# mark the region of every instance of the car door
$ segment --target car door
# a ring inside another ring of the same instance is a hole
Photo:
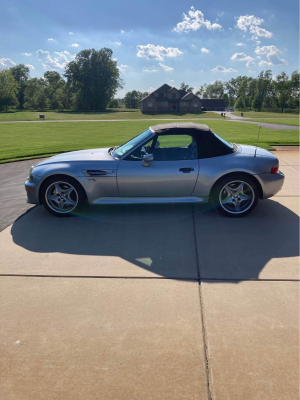
[[[197,145],[193,136],[186,134],[164,134],[156,136],[147,143],[139,147],[126,156],[118,165],[117,176],[118,189],[120,197],[186,197],[192,195],[197,180],[199,167],[198,158]],[[153,154],[154,160],[146,167],[142,157],[148,154]]]

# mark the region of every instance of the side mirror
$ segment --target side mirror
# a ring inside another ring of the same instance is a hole
[[[153,154],[148,154],[143,157],[143,161],[142,166],[147,167],[149,167],[151,162],[154,160]]]

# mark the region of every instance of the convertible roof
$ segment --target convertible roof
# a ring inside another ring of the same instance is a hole
[[[172,123],[160,124],[153,126],[150,127],[154,132],[159,133],[163,133],[171,130],[184,129],[184,130],[189,129],[193,131],[210,132],[210,128],[207,125],[203,124],[199,124],[191,122],[179,122],[177,123]]]

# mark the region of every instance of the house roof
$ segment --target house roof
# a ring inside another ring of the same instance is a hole
[[[163,133],[172,130],[182,129],[186,130],[187,129],[195,131],[210,132],[210,128],[207,125],[203,124],[199,124],[191,122],[180,122],[178,123],[172,123],[160,124],[153,126],[150,127],[154,132],[159,133]]]
[[[151,93],[159,92],[162,93],[168,92],[171,88],[172,90],[172,87],[170,85],[166,84],[163,85]]]
[[[182,97],[182,100],[190,100],[195,97],[198,97],[191,92],[187,92],[189,93],[186,93],[186,95]]]
[[[209,107],[225,107],[225,104],[223,100],[221,99],[201,99],[202,105],[202,107],[206,108]]]

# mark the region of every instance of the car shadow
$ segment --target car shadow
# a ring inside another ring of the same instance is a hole
[[[10,229],[14,243],[31,252],[38,253],[59,253],[73,255],[98,256],[97,276],[113,276],[113,261],[106,263],[105,272],[101,265],[101,257],[117,257],[141,269],[134,272],[134,277],[164,277],[178,279],[199,279],[199,272],[201,278],[216,280],[225,279],[236,282],[248,279],[257,279],[264,268],[272,259],[296,257],[299,253],[299,216],[288,208],[273,200],[261,201],[253,213],[243,219],[229,219],[206,206],[178,205],[135,205],[86,207],[81,214],[70,218],[57,218],[51,215],[42,207],[38,206],[17,220]],[[83,275],[76,265],[72,275]],[[86,258],[81,270],[86,270],[90,258]],[[39,275],[49,274],[41,265]],[[128,271],[123,273],[121,268],[117,275],[128,276]],[[60,274],[64,276],[64,269],[62,265]],[[283,263],[282,270],[286,267]]]

